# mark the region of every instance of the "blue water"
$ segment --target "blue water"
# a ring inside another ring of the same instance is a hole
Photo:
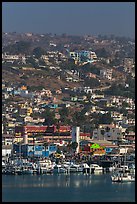
[[[15,175],[17,176],[9,175],[2,175],[2,201],[5,202],[76,202],[80,201],[87,202],[135,202],[135,182],[123,183],[112,183],[111,181],[110,174],[101,174],[97,175],[93,174],[89,175],[77,174],[71,174],[68,176],[62,174],[58,175]]]

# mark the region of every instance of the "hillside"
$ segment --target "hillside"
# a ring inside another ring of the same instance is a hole
[[[24,84],[29,87],[37,87],[41,86],[45,88],[46,89],[56,90],[62,88],[68,87],[72,88],[80,86],[81,84],[77,82],[68,82],[62,79],[58,79],[58,77],[56,71],[47,71],[39,70],[33,69],[35,70],[29,70],[15,69],[5,66],[3,66],[2,69],[2,80],[9,83],[10,84],[14,83],[19,84]]]

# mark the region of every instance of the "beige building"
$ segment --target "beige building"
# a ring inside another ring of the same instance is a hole
[[[121,139],[123,138],[122,129],[119,127],[115,125],[111,124],[102,124],[96,129],[94,129],[92,139],[99,140],[105,140],[109,141]]]
[[[104,69],[100,70],[100,76],[105,79],[112,80],[112,71],[113,73],[112,69]]]
[[[125,58],[123,63],[125,72],[131,73],[131,72],[133,68],[134,63],[133,58]]]

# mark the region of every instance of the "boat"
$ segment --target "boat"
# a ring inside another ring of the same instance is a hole
[[[122,178],[122,182],[132,182],[133,181],[134,182],[135,181],[135,177],[130,174],[125,174],[127,175],[123,175]]]
[[[2,161],[2,174],[4,174],[6,170],[6,165],[4,161]]]
[[[133,163],[129,165],[130,174],[131,173],[135,174],[135,164]]]
[[[15,175],[22,175],[23,174],[22,167],[20,166],[15,166],[14,171],[15,171]]]
[[[115,171],[122,173],[130,173],[130,169],[129,169],[128,165],[120,165],[120,166],[115,168]]]
[[[25,174],[36,174],[37,172],[37,170],[32,168],[33,167],[22,167],[22,172],[23,176]],[[17,173],[20,174],[20,173],[21,172]]]
[[[83,169],[83,173],[87,173],[85,174],[90,173],[90,169],[91,169],[87,163],[83,163],[80,165]]]
[[[116,167],[114,166],[110,166],[109,168],[109,172],[111,172],[115,171]]]
[[[78,170],[78,166],[73,164],[71,166],[70,164],[69,170],[71,173],[79,171]]]
[[[65,168],[60,164],[56,164],[53,169],[53,173],[66,173],[67,169]]]
[[[51,161],[52,160],[46,159],[42,160],[39,160],[36,164],[37,173],[41,174],[41,173],[43,174],[46,173],[44,174],[48,173],[52,173],[54,166]]]
[[[118,174],[113,174],[111,177],[112,182],[134,182],[135,181],[135,177],[133,175],[126,173],[122,174],[124,173],[116,173]]]
[[[98,165],[99,164],[91,164],[90,166],[91,170],[95,172],[98,171],[103,171],[103,167]]]
[[[122,182],[121,176],[119,174],[115,175],[117,174],[113,174],[111,177],[112,182]]]
[[[5,169],[3,169],[2,174],[11,175],[15,175],[15,168],[13,166],[9,165],[8,166],[7,165]]]

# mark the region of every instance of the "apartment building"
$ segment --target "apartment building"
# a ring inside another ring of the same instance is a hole
[[[122,128],[119,127],[115,125],[111,124],[100,124],[98,128],[93,130],[93,135],[92,139],[99,140],[116,141],[114,140],[122,139],[123,137],[122,132]]]

